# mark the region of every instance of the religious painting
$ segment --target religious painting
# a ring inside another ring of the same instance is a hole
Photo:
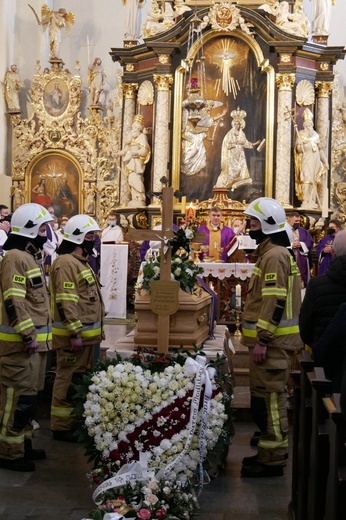
[[[82,180],[83,180],[81,167],[73,157],[65,152],[59,152],[51,151],[39,155],[29,164],[27,177],[28,181],[30,197],[30,202],[34,202],[40,204],[45,207],[53,206],[56,217],[64,215],[71,216],[82,212],[81,207]]]
[[[180,129],[175,128],[174,138],[180,139],[179,160],[173,167],[173,178],[177,172],[179,179],[176,187],[191,200],[206,200],[213,197],[213,187],[229,188],[229,198],[240,201],[248,201],[265,194],[267,157],[266,145],[267,129],[267,92],[268,74],[259,65],[259,51],[242,36],[224,34],[219,36],[215,34],[204,42],[202,59],[196,59],[191,71],[183,74],[183,79],[176,84],[181,87],[181,115],[177,118]],[[204,105],[196,118],[190,109],[191,92],[203,99]],[[205,70],[200,71],[197,67],[203,61]]]
[[[44,90],[43,101],[44,107],[48,114],[52,117],[58,117],[62,115],[66,110],[68,106],[69,100],[69,89],[67,83],[63,80],[58,78],[54,78],[47,83]]]

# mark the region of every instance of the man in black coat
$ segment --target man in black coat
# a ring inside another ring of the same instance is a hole
[[[344,334],[337,332],[342,327],[341,318],[334,322],[325,334],[327,328],[339,309],[340,305],[346,301],[346,229],[336,235],[333,246],[333,252],[334,258],[328,267],[326,274],[312,278],[307,285],[306,294],[301,307],[299,319],[300,335],[305,344],[312,348],[316,366],[323,366],[327,376],[334,381],[334,391],[340,391],[340,386],[345,348]]]

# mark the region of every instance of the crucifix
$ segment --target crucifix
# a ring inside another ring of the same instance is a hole
[[[173,222],[173,187],[164,187],[162,190],[162,230],[129,230],[127,235],[130,240],[161,240],[160,264],[160,280],[151,282],[151,296],[150,303],[152,311],[158,315],[158,331],[157,348],[158,352],[168,353],[169,343],[169,333],[170,315],[174,314],[179,308],[179,283],[171,280],[171,251],[170,240],[174,235],[172,228]],[[204,233],[200,233],[203,237],[195,236],[194,240],[204,240]]]

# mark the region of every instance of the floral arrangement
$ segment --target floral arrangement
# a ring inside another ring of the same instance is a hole
[[[86,453],[94,463],[94,467],[88,478],[103,489],[96,494],[102,498],[90,517],[95,520],[102,519],[105,514],[115,512],[127,518],[138,518],[143,519],[160,518],[170,520],[188,518],[197,505],[194,489],[195,482],[203,480],[204,469],[208,466],[208,455],[215,457],[215,450],[228,446],[230,435],[230,397],[223,389],[218,370],[205,366],[205,360],[200,351],[195,359],[188,353],[183,352],[157,360],[155,355],[135,356],[128,360],[122,360],[119,356],[110,363],[100,364],[97,370],[84,376],[83,383],[77,387],[78,397],[77,415],[85,421],[81,430],[87,445]],[[140,471],[135,472],[136,478],[130,479],[121,478],[123,471],[133,472],[133,464],[140,466]],[[113,477],[118,485],[107,484]],[[223,358],[218,358],[215,367],[223,362]]]
[[[171,279],[179,282],[181,289],[188,293],[193,293],[196,285],[198,275],[203,274],[203,268],[196,265],[193,261],[189,259],[189,253],[184,253],[182,254],[178,254],[172,255],[171,262]],[[141,282],[135,286],[138,292],[142,289],[150,290],[150,285],[152,280],[160,280],[160,256],[154,259],[147,260],[143,267],[143,277]]]

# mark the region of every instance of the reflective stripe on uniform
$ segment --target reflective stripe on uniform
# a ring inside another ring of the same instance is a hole
[[[6,401],[3,419],[2,420],[2,426],[0,432],[0,441],[9,444],[20,444],[24,443],[24,433],[19,435],[15,435],[7,436],[6,433],[8,422],[12,412],[13,406],[14,392],[14,388],[8,387],[6,390]]]
[[[9,289],[5,291],[4,290],[3,297],[4,301],[14,296],[16,297],[25,298],[26,296],[26,290],[19,288],[17,288],[13,287]]]
[[[23,335],[19,334],[14,331],[15,329],[9,326],[0,325],[0,341],[13,342],[23,342]],[[35,328],[36,336],[36,340],[39,342],[45,342],[52,339],[52,335],[51,326],[44,326]]]
[[[287,292],[286,288],[281,288],[273,286],[274,287],[263,287],[261,292],[262,296],[276,296],[280,298],[285,298],[287,294]]]
[[[261,270],[259,267],[255,266],[254,265],[252,272],[252,274],[256,276],[260,276],[262,271]]]
[[[69,417],[73,415],[73,410],[75,409],[71,407],[61,408],[53,406],[51,408],[51,415],[57,417]]]
[[[52,326],[52,330],[54,335],[67,336],[69,336],[71,331],[74,331],[78,329],[81,329],[83,326],[80,320],[64,325],[63,323],[59,322],[54,322]]]
[[[89,325],[82,325],[80,322],[80,327],[84,327],[81,331],[81,337],[89,338],[101,334],[101,323],[97,321],[97,323]],[[70,336],[70,332],[75,329],[67,329],[63,324],[54,322],[52,327],[53,335],[59,336],[63,336],[67,337]]]
[[[31,318],[27,318],[29,319],[24,320],[13,327],[14,331],[17,333],[19,333],[28,328],[30,328],[34,327],[34,324]]]
[[[78,281],[85,279],[88,281],[88,280],[86,279],[91,278],[91,281],[95,281],[91,270],[90,269],[86,269],[86,270],[81,271],[77,276]]]
[[[77,303],[78,303],[79,299],[79,297],[77,294],[65,293],[57,293],[56,296],[56,302],[61,301],[71,301]]]
[[[27,271],[26,272],[27,277],[31,279],[37,277],[41,277],[42,279],[42,272],[40,268],[34,268]]]
[[[275,392],[271,392],[269,399],[269,411],[271,418],[271,422],[274,432],[275,440],[270,440],[260,439],[258,445],[259,448],[267,449],[271,449],[288,448],[288,440],[287,436],[284,440],[282,433],[280,419],[279,405],[278,400],[278,394]]]

